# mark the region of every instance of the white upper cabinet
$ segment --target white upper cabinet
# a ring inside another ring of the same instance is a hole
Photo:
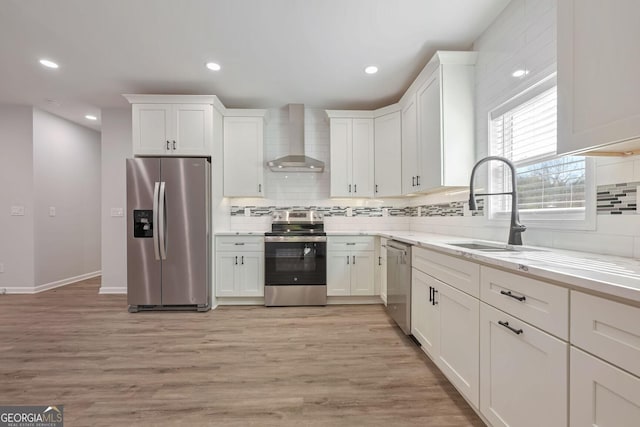
[[[132,104],[132,128],[133,154],[142,156],[146,155],[163,156],[210,156],[212,152],[213,128],[213,104],[216,97],[208,96],[152,95],[125,95]]]
[[[401,169],[402,161],[401,138],[401,112],[397,111],[374,119],[375,147],[375,156],[374,170],[375,176],[374,191],[375,197],[380,197],[397,196],[402,194],[402,174]]]
[[[468,186],[471,169],[475,160],[474,131],[474,79],[476,54],[471,52],[439,52],[434,58],[440,63],[418,90],[416,96],[417,112],[418,158],[418,171],[415,191],[428,192],[444,187]]]
[[[417,134],[417,109],[414,93],[407,101],[402,110],[401,127],[402,125],[401,145],[402,159],[401,172],[402,180],[402,194],[407,194],[416,191],[416,177],[418,174],[418,157]]]
[[[240,117],[224,117],[224,124],[224,197],[264,197],[264,189],[263,134],[263,116],[259,114],[258,116]]]
[[[599,147],[599,151],[626,152],[640,149],[640,85],[637,80],[640,75],[640,49],[637,44],[640,39],[640,2],[633,0],[602,1],[598,0],[558,0],[558,49],[557,53],[558,83],[558,153],[588,151]],[[620,144],[608,145],[625,141]]]
[[[402,193],[431,192],[446,187],[468,186],[471,169],[475,160],[474,131],[474,81],[476,52],[438,52],[427,65],[400,102],[402,107]]]
[[[373,197],[374,161],[374,129],[373,118],[330,118],[331,197]]]

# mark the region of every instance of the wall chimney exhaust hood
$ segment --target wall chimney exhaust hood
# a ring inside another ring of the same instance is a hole
[[[289,104],[289,154],[283,157],[267,162],[267,166],[274,172],[324,172],[324,162],[304,155],[304,104]]]

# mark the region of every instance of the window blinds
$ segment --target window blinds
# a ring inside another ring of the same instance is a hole
[[[490,131],[491,153],[508,158],[515,163],[517,171],[516,177],[519,199],[519,208],[530,213],[552,212],[584,210],[585,202],[585,162],[583,157],[556,157],[557,129],[557,93],[556,86],[540,88],[517,102],[511,101],[508,106],[495,111],[491,115]],[[493,191],[510,191],[510,178],[508,169],[496,161],[492,163],[490,174],[490,184]],[[510,200],[505,196],[491,201],[493,212],[505,211],[509,209]]]

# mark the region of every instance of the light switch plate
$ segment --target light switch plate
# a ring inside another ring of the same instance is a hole
[[[56,208],[52,206],[50,207],[49,208],[49,216],[51,217],[55,217],[56,215]]]
[[[124,213],[123,208],[111,208],[111,216],[114,217],[123,217],[124,215]]]
[[[11,216],[24,216],[25,214],[25,210],[24,206],[11,206]]]
[[[0,263],[0,273],[4,273],[4,263]]]

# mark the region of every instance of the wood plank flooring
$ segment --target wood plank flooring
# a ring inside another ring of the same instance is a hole
[[[426,356],[396,328],[381,306],[372,305],[307,308],[222,307],[207,313],[177,312],[127,313],[126,297],[121,295],[98,295],[99,279],[92,279],[35,295],[0,295],[0,404],[33,405],[63,404],[66,426],[164,425],[277,426],[484,426],[482,422]]]

